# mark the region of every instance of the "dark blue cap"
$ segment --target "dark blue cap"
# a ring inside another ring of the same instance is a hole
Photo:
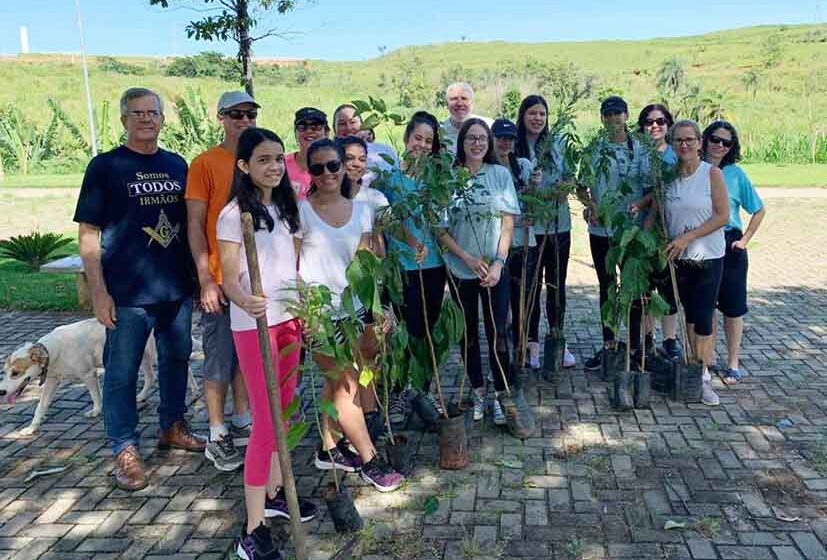
[[[515,124],[509,120],[504,118],[498,118],[493,123],[491,128],[493,136],[497,138],[502,137],[510,136],[516,139],[518,135],[517,132],[517,128]]]
[[[602,116],[613,113],[624,113],[628,114],[628,105],[620,96],[610,96],[602,101],[600,111]]]

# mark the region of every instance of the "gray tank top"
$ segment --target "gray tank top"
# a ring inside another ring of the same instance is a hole
[[[699,166],[692,175],[684,178],[680,177],[667,185],[665,193],[665,211],[669,238],[673,240],[686,232],[696,229],[713,217],[713,209],[710,174],[713,165],[702,161]],[[725,237],[723,227],[711,233],[691,242],[680,259],[699,261],[720,258],[725,255]]]

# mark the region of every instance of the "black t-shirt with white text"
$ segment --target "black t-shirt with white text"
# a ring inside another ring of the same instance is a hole
[[[186,161],[177,154],[161,149],[150,155],[138,153],[123,145],[93,158],[86,170],[74,217],[74,222],[90,224],[101,228],[101,261],[104,279],[108,291],[117,306],[141,306],[180,300],[193,294],[192,263],[186,236],[187,221],[184,197],[187,169]]]

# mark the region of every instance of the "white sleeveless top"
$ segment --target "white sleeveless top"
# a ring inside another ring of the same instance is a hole
[[[665,197],[665,210],[668,234],[670,239],[674,239],[687,232],[696,229],[713,217],[713,209],[710,173],[713,165],[702,161],[693,174],[684,178],[680,177],[666,186]],[[725,256],[725,237],[723,227],[703,237],[695,240],[688,245],[681,259],[697,261],[716,259]]]

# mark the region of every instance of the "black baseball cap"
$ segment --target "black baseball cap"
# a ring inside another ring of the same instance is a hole
[[[328,126],[326,114],[321,110],[311,107],[303,107],[295,112],[294,126],[301,124],[318,123]]]
[[[517,126],[511,121],[505,118],[498,118],[493,123],[491,128],[493,136],[497,138],[502,137],[512,137],[515,139],[518,137]]]
[[[620,96],[610,96],[602,101],[600,111],[602,116],[613,113],[624,113],[628,114],[628,105]]]

